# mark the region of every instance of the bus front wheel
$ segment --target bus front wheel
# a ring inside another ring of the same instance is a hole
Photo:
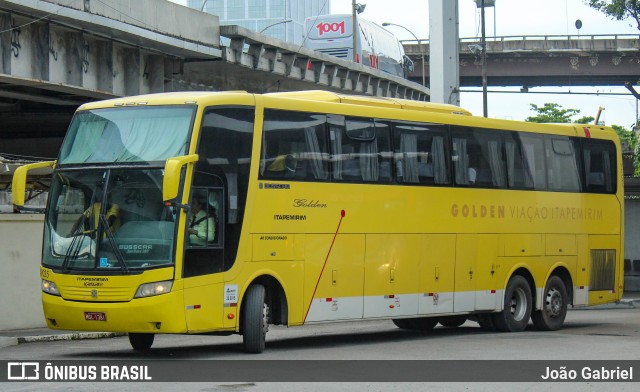
[[[132,347],[135,351],[142,351],[149,350],[154,342],[155,334],[149,333],[129,333],[128,336],[130,343]]]
[[[244,350],[248,353],[260,353],[264,351],[265,347],[265,340],[268,329],[269,309],[265,301],[266,295],[266,291],[264,286],[257,284],[253,284],[247,289],[243,309],[242,325]]]
[[[542,309],[532,313],[532,319],[535,326],[538,330],[549,331],[557,330],[561,328],[567,313],[568,297],[565,285],[561,278],[557,276],[551,276],[546,285],[544,291],[542,305]]]
[[[531,289],[526,279],[521,276],[517,275],[512,277],[507,285],[504,295],[504,306],[503,311],[492,314],[492,320],[494,325],[498,331],[507,332],[519,332],[524,330],[528,324],[532,310],[532,296]]]

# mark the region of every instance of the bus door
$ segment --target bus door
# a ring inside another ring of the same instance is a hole
[[[187,327],[190,332],[207,331],[218,329],[234,329],[237,318],[223,317],[223,312],[228,315],[237,311],[237,303],[226,302],[224,272],[232,268],[239,253],[239,245],[248,188],[255,111],[252,106],[208,107],[203,116],[197,152],[199,158],[193,173],[189,199],[190,207],[186,213],[186,224],[182,234],[184,241],[184,254],[182,274],[184,281],[184,296]],[[238,287],[231,284],[228,288],[237,295]]]
[[[221,307],[222,299],[222,272],[224,268],[224,240],[225,234],[223,220],[225,216],[224,200],[225,188],[220,186],[203,187],[194,186],[191,191],[188,211],[186,215],[186,229],[184,233],[184,253],[182,274],[184,278],[184,298],[188,331],[202,331],[221,327],[222,319],[222,311]],[[204,176],[200,173],[196,173],[196,177]],[[217,291],[220,295],[216,296]]]

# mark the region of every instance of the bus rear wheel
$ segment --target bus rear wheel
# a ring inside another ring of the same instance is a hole
[[[543,295],[542,305],[542,309],[532,313],[532,318],[534,325],[538,330],[549,331],[557,330],[561,328],[564,322],[567,312],[568,298],[565,283],[557,276],[551,276],[546,284]]]
[[[130,343],[132,347],[135,351],[142,351],[149,350],[154,342],[155,334],[149,333],[129,333],[128,336]]]
[[[492,320],[495,327],[498,331],[507,332],[519,332],[524,330],[528,324],[532,310],[532,298],[531,289],[526,279],[521,276],[517,275],[512,277],[507,285],[504,295],[504,306],[502,311],[492,315]]]
[[[445,327],[454,328],[458,327],[462,325],[466,322],[467,318],[466,314],[461,316],[448,316],[442,317],[439,319],[439,323],[443,326]]]
[[[268,331],[269,309],[265,301],[266,295],[265,287],[259,284],[253,284],[247,290],[244,301],[242,323],[243,339],[244,351],[248,353],[260,353],[264,351],[266,334]]]

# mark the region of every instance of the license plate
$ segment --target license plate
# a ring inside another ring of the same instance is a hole
[[[101,312],[85,312],[84,315],[85,316],[85,320],[90,321],[106,321],[106,317],[105,313]]]

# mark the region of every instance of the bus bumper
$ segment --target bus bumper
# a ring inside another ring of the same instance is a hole
[[[43,310],[48,327],[53,329],[85,331],[156,333],[183,333],[187,332],[182,291],[178,291],[151,297],[134,299],[128,302],[103,303],[97,302],[79,302],[66,300],[59,296],[42,293]]]

